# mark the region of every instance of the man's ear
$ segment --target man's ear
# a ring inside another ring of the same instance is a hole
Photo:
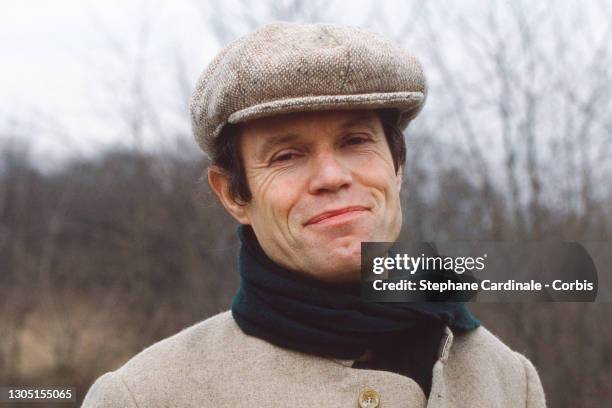
[[[247,209],[247,205],[239,203],[236,200],[229,192],[230,177],[225,170],[217,166],[213,165],[209,166],[207,171],[209,184],[211,188],[215,193],[228,213],[237,220],[240,224],[250,224],[250,220]]]

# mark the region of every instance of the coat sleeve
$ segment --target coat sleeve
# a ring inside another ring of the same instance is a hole
[[[127,386],[121,378],[119,373],[114,372],[108,372],[97,379],[92,385],[87,393],[80,408],[96,408],[100,407],[117,408],[139,408]]]
[[[525,408],[546,408],[546,400],[542,384],[536,369],[531,362],[531,361],[521,354],[516,352],[522,362],[525,371],[527,392]]]

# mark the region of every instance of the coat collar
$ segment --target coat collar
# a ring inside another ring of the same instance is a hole
[[[438,351],[438,360],[445,364],[448,358],[453,341],[454,337],[453,333],[449,326],[445,326],[444,332],[446,332],[442,338]]]

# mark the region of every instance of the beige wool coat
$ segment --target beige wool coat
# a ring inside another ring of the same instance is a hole
[[[325,407],[440,408],[462,407],[479,408],[534,408],[545,407],[545,397],[537,371],[527,358],[513,351],[482,326],[465,334],[455,334],[447,327],[439,349],[439,357],[433,368],[433,381],[429,401],[416,381],[404,376],[386,371],[352,368],[353,361],[320,357],[281,348],[255,337],[244,334],[235,322],[230,311],[225,311],[192,326],[143,350],[121,367],[98,378],[88,391],[82,406],[86,408],[105,407],[153,408],[158,407]]]

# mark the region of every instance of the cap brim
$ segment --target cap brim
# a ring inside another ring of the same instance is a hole
[[[425,95],[421,92],[391,92],[389,93],[375,93],[340,95],[323,95],[281,99],[255,105],[235,112],[230,115],[227,122],[233,124],[240,123],[259,118],[304,111],[364,109],[374,109],[395,108],[401,111],[403,120],[408,120],[416,116],[423,106]]]

